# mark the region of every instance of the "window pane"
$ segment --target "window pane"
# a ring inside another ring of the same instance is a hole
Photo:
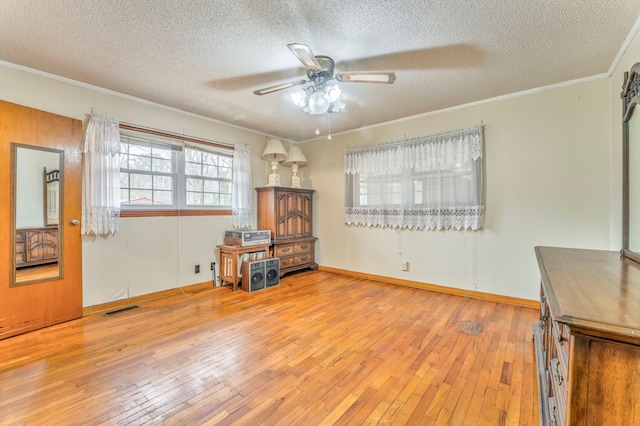
[[[203,198],[204,205],[217,205],[219,201],[219,195],[217,194],[209,193],[205,193],[204,196],[204,200]]]
[[[152,176],[145,174],[139,174],[131,173],[130,175],[131,185],[130,183],[131,188],[141,189],[145,188],[152,189]]]
[[[185,161],[190,162],[198,163],[202,163],[202,151],[197,150],[188,148],[184,148],[185,157]]]
[[[172,173],[173,169],[173,162],[169,159],[164,159],[154,158],[152,161],[152,170],[156,172]]]
[[[150,157],[151,155],[151,147],[149,146],[143,146],[136,144],[130,144],[129,147],[129,152],[131,155],[142,156]]]
[[[154,159],[155,158],[171,160],[172,158],[173,151],[169,149],[154,147],[152,150]]]
[[[205,180],[204,183],[204,191],[209,192],[219,192],[219,181],[213,180]]]
[[[196,163],[189,162],[185,163],[185,174],[188,175],[197,176],[201,176],[201,167],[202,167],[200,163]]]
[[[154,204],[163,205],[173,205],[172,192],[170,191],[154,191]]]
[[[202,191],[203,187],[203,180],[199,179],[188,178],[186,182],[187,182],[187,191]]]
[[[129,169],[136,170],[151,171],[151,157],[145,157],[133,155],[129,155],[128,167]]]
[[[202,172],[202,176],[206,177],[210,177],[213,178],[218,177],[218,170],[217,166],[204,165],[203,168]]]
[[[129,192],[131,193],[130,204],[135,205],[147,205],[152,204],[153,198],[153,194],[151,190],[133,190],[133,189]]]
[[[230,168],[226,168],[220,167],[219,170],[219,177],[223,179],[232,179],[232,169]]]
[[[225,206],[231,206],[231,194],[221,194],[220,197],[220,205]]]
[[[203,164],[207,164],[217,166],[218,164],[218,159],[220,157],[216,154],[208,152],[203,152],[202,155],[202,160],[201,160]]]
[[[157,175],[153,177],[153,183],[154,189],[163,190],[172,190],[173,185],[173,181],[172,177],[168,176],[157,176]]]
[[[187,204],[190,205],[202,205],[203,195],[202,193],[196,192],[187,192]]]

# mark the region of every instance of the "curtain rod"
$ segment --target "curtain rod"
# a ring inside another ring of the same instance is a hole
[[[190,142],[202,144],[227,149],[235,149],[235,145],[217,141],[209,140],[201,138],[160,130],[141,126],[124,122],[119,122],[119,127],[123,129],[165,137]]]

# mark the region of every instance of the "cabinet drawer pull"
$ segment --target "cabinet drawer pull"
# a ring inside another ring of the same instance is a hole
[[[305,245],[301,245],[300,248],[304,250],[308,248],[310,246],[307,244],[303,244]]]
[[[561,385],[562,385],[564,379],[560,371],[559,370],[559,365],[560,365],[559,361],[556,361],[554,364],[553,372],[554,378],[559,387]]]
[[[281,248],[279,251],[283,253],[285,253],[289,252],[291,248],[289,247],[285,247],[287,248]]]

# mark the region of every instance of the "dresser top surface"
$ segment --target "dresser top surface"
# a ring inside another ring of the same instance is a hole
[[[536,247],[535,250],[542,277],[542,282],[552,315],[556,321],[568,324],[589,332],[607,337],[611,334],[624,334],[628,338],[640,340],[640,264],[625,258],[621,258],[619,252],[607,251],[549,247]]]

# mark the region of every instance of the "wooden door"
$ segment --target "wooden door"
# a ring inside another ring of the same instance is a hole
[[[0,147],[1,151],[0,178],[2,188],[0,192],[0,269],[0,339],[5,338],[76,318],[82,317],[82,271],[80,226],[72,224],[74,219],[81,220],[81,171],[82,125],[81,121],[6,102],[0,101]],[[58,227],[60,238],[60,268],[58,278],[13,286],[14,270],[12,256],[15,249],[15,231],[12,217],[14,210],[12,203],[12,192],[16,187],[13,171],[13,144],[63,152],[62,189],[62,221]]]

